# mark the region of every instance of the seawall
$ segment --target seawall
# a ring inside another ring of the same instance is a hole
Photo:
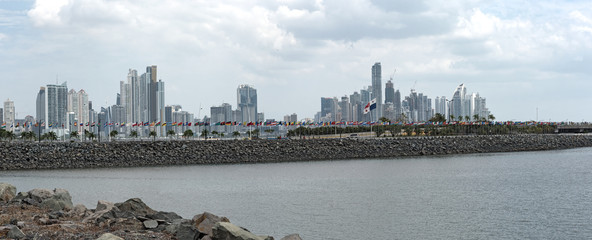
[[[0,170],[90,168],[124,167],[203,164],[263,163],[274,162],[327,160],[416,156],[498,152],[533,151],[563,149],[583,147],[592,147],[592,135],[497,135],[493,136],[418,137],[367,139],[346,138],[342,139],[273,140],[251,140],[199,141],[195,140],[183,141],[178,140],[168,141],[123,141],[94,143],[90,142],[0,142]]]

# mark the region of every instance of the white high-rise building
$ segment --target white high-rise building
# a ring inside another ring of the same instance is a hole
[[[7,99],[4,103],[4,112],[3,121],[6,125],[6,127],[7,131],[10,126],[10,131],[14,130],[16,117],[14,102],[9,99]]]
[[[240,121],[245,122],[256,122],[258,118],[257,113],[258,115],[257,108],[257,93],[256,89],[251,86],[247,85],[240,85],[237,91],[237,104],[238,108],[241,112],[242,116]]]
[[[68,124],[67,117],[68,94],[67,83],[65,82],[60,85],[52,85],[54,84],[47,85],[45,96],[46,97],[45,102],[46,108],[45,115],[46,122],[45,127],[47,130],[50,126],[53,128],[61,128],[67,124]]]
[[[462,120],[464,121],[469,120],[473,121],[483,119],[487,119],[490,113],[486,106],[486,102],[485,98],[481,98],[478,93],[468,94],[465,86],[462,84],[457,87],[454,93],[449,105],[450,109],[450,113],[454,118],[453,120]],[[475,119],[476,116],[479,119]]]
[[[372,121],[376,121],[383,116],[383,112],[382,114],[383,109],[382,86],[381,82],[382,78],[381,64],[382,63],[378,62],[372,66],[372,95],[371,99],[376,99],[376,109],[372,111]]]
[[[439,113],[440,114],[446,118],[448,114],[447,111],[447,100],[445,96],[440,96],[442,97],[436,97],[435,100],[435,113]]]

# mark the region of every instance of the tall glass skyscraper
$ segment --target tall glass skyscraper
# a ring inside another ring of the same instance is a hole
[[[377,102],[376,108],[372,113],[372,121],[378,121],[379,118],[383,116],[383,112],[382,114],[383,108],[382,92],[381,75],[382,71],[381,70],[381,64],[382,63],[378,62],[372,66],[372,99],[376,98],[376,104]]]
[[[45,105],[46,113],[46,121],[45,128],[47,129],[51,123],[51,125],[56,128],[60,128],[68,123],[67,118],[68,90],[66,81],[62,85],[52,85],[54,84],[47,85],[45,96],[46,96]]]
[[[257,121],[257,94],[256,89],[251,86],[247,85],[240,85],[237,90],[237,105],[240,111],[242,116],[240,121],[245,122],[253,122]]]

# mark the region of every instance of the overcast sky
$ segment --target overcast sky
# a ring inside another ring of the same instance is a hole
[[[252,84],[258,91],[259,111],[265,112],[265,117],[283,121],[283,115],[297,113],[299,118],[312,117],[320,108],[320,97],[342,97],[371,84],[371,66],[376,62],[382,62],[383,85],[396,69],[393,82],[403,95],[408,95],[412,87],[433,99],[438,95],[450,98],[458,85],[464,82],[469,92],[477,92],[487,99],[487,105],[498,120],[536,120],[538,107],[538,120],[568,121],[592,121],[592,65],[592,1],[454,0],[276,0],[253,1],[149,0],[0,0],[0,100],[14,99],[18,118],[35,114],[35,98],[40,86],[67,81],[69,88],[86,90],[95,109],[115,103],[120,81],[125,80],[129,67],[144,72],[147,65],[158,65],[158,77],[165,82],[167,105],[179,104],[197,116],[209,115],[209,108],[227,102],[236,107],[236,88],[241,84]]]

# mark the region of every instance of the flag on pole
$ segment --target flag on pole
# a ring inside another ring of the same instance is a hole
[[[376,98],[373,99],[369,102],[367,104],[364,109],[364,114],[366,114],[370,112],[372,110],[376,108]]]

